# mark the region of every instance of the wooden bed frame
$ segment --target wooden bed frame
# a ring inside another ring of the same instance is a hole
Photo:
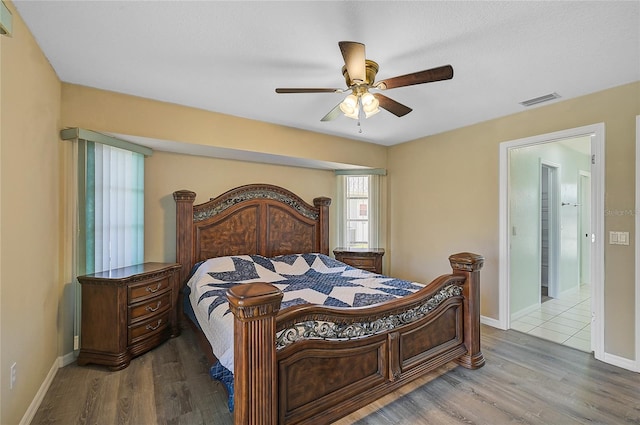
[[[303,423],[328,424],[360,408],[407,383],[451,361],[471,369],[483,366],[484,358],[480,349],[479,308],[479,273],[484,261],[482,256],[462,252],[449,257],[453,273],[437,278],[424,288],[409,296],[373,306],[347,309],[310,305],[295,306],[279,311],[283,293],[270,283],[255,283],[237,286],[228,291],[230,307],[234,315],[234,360],[235,424],[266,425]],[[252,184],[233,189],[203,204],[194,205],[196,193],[184,190],[175,192],[177,228],[177,261],[182,265],[181,280],[185,283],[190,270],[199,261],[216,256],[250,254],[269,256],[309,252],[329,254],[329,198],[315,198],[312,206],[286,189],[266,184]],[[211,358],[211,349],[205,344]]]

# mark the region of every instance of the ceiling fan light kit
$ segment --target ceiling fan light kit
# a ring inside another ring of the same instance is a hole
[[[365,114],[365,118],[372,116],[379,112],[379,102],[372,94],[367,91],[366,87],[358,86],[353,89],[353,93],[347,96],[340,104],[340,109],[344,114],[346,116],[353,119],[360,119],[360,107]]]
[[[358,115],[359,107],[359,100],[357,96],[350,94],[340,103],[340,109],[344,114],[346,116],[350,118],[357,119],[359,114]]]
[[[453,69],[451,65],[447,65],[383,80],[376,83],[375,78],[380,66],[374,61],[365,59],[365,46],[361,43],[349,41],[340,41],[339,45],[345,64],[342,71],[347,86],[347,90],[329,88],[276,88],[276,93],[342,93],[350,89],[352,93],[323,117],[320,121],[331,121],[339,116],[341,111],[346,116],[353,119],[359,119],[361,110],[367,119],[379,112],[380,108],[387,110],[398,117],[402,117],[412,111],[412,109],[390,98],[379,93],[372,94],[368,90],[385,90],[394,88],[445,80],[453,78]]]
[[[379,111],[379,102],[370,92],[365,92],[361,97],[362,108],[365,114],[366,118],[368,118],[373,115],[377,114]]]

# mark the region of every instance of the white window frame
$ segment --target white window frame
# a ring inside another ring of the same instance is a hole
[[[380,248],[381,234],[381,182],[382,176],[386,175],[386,170],[380,169],[365,169],[363,170],[336,170],[338,188],[337,191],[337,220],[338,244],[342,247],[351,248],[347,230],[348,226],[348,222],[355,219],[348,219],[348,200],[353,198],[348,198],[347,183],[350,177],[368,177],[368,219],[368,240],[365,247],[361,246],[357,248]]]

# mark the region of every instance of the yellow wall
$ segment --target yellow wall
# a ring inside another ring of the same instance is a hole
[[[311,169],[200,157],[155,151],[153,155],[145,160],[145,261],[175,261],[175,203],[171,195],[176,190],[186,189],[194,191],[197,195],[195,203],[201,203],[230,189],[244,184],[257,183],[269,183],[287,188],[312,205],[314,197],[325,196],[333,200],[329,213],[330,219],[330,251],[337,247],[336,210],[336,178],[333,171]],[[382,203],[386,205],[386,196],[382,195]],[[381,237],[382,244],[386,243],[384,233]],[[364,149],[368,148],[365,143]]]
[[[635,211],[635,117],[640,114],[640,81],[578,98],[561,102],[391,147],[388,154],[389,214],[389,252],[393,275],[424,281],[448,270],[447,255],[459,251],[473,251],[485,255],[485,266],[482,272],[482,314],[495,319],[498,315],[498,289],[499,143],[602,122],[605,126],[605,209],[611,211]],[[605,352],[630,359],[634,359],[634,255],[635,243],[633,236],[629,246],[612,246],[607,244],[605,248]],[[634,215],[614,215],[605,216],[605,234],[612,230],[635,232]]]
[[[386,166],[386,147],[378,145],[265,123],[187,107],[70,84],[63,84],[63,125],[67,127],[79,127],[101,132],[108,132],[182,142],[198,145],[227,148],[279,155],[382,168]]]
[[[58,161],[60,144],[57,135],[60,124],[61,85],[55,73],[10,2],[6,2],[13,15],[13,37],[0,36],[1,75],[0,188],[1,207],[0,218],[0,262],[1,320],[0,339],[1,353],[0,368],[3,372],[0,383],[1,401],[0,424],[14,424],[20,421],[58,357],[58,310],[61,291],[59,283],[59,166]],[[13,390],[9,390],[9,368],[13,362],[17,362],[17,381]]]
[[[176,190],[187,189],[196,192],[196,203],[206,202],[208,199],[240,185],[252,183],[269,183],[284,187],[299,195],[311,205],[314,197],[325,196],[335,199],[336,181],[333,171],[317,170],[192,156],[161,152],[157,152],[145,160],[145,261],[175,261],[175,203],[171,194]],[[330,217],[335,216],[335,202],[330,208]],[[334,238],[329,247],[335,247]],[[330,223],[333,234],[334,225]]]

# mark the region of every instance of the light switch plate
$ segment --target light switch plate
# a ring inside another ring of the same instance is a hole
[[[629,245],[629,232],[618,232],[618,244],[625,245]]]
[[[609,237],[610,236],[609,240],[609,244],[618,244],[618,232],[610,231]]]
[[[610,231],[609,236],[610,236],[609,240],[609,244],[624,245],[629,245],[629,232]]]

